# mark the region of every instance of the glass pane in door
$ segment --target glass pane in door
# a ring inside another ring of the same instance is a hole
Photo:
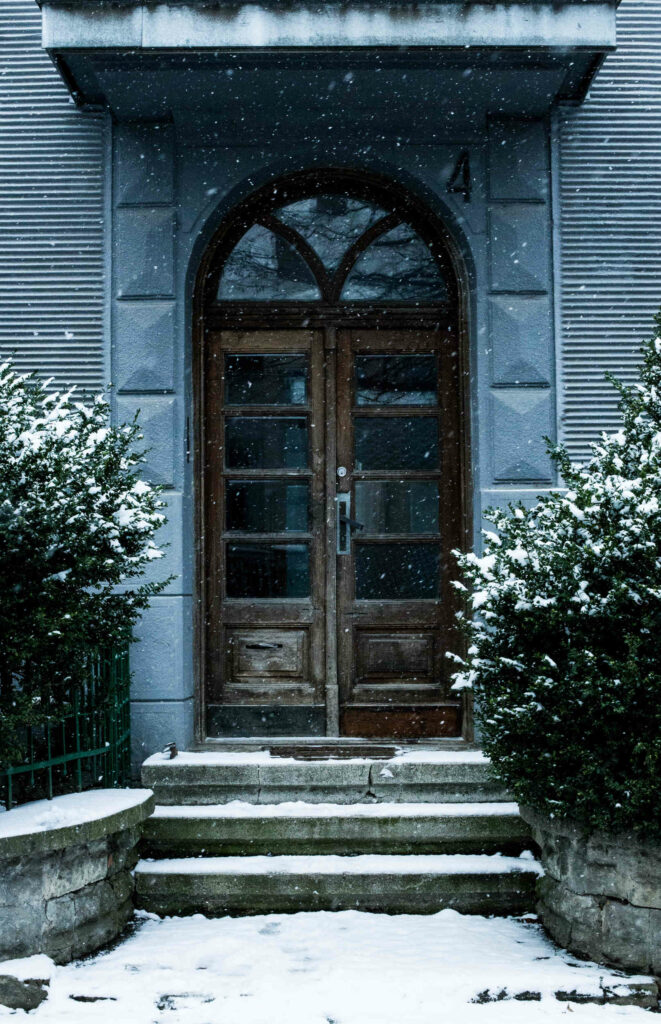
[[[227,545],[227,596],[236,599],[257,598],[304,598],[310,595],[309,549],[307,544],[246,543],[231,543]]]
[[[234,469],[269,469],[306,468],[308,460],[308,427],[306,418],[275,417],[229,416],[226,420],[226,467]]]
[[[354,421],[355,470],[435,470],[438,465],[438,420],[434,417],[358,417]]]
[[[365,534],[407,534],[437,534],[439,529],[439,487],[436,481],[405,480],[399,481],[370,481],[357,481],[355,488],[355,518],[363,524]]]
[[[438,546],[427,543],[410,544],[404,543],[355,543],[355,586],[357,599],[378,600],[415,600],[435,598],[439,596],[439,567],[440,559]]]
[[[227,355],[225,366],[225,405],[305,405],[307,400],[308,367],[306,356],[299,355]]]
[[[256,481],[252,480],[230,480],[227,486],[227,530],[234,531],[260,533],[304,532],[309,529],[309,484],[305,482],[294,482],[282,480]]]
[[[395,355],[391,356],[375,355],[359,355],[355,359],[356,379],[356,404],[361,405],[434,405],[437,400],[437,378],[436,357],[432,355]]]

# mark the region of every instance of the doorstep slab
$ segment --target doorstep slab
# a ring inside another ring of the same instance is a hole
[[[519,814],[517,805],[510,803],[425,804],[411,803],[316,804],[299,802],[263,805],[236,803],[201,806],[158,807],[146,826],[141,847],[145,856],[290,854],[411,853],[497,853],[518,854],[530,844],[529,831]]]
[[[276,757],[265,750],[249,752],[182,752],[171,761],[159,753],[143,763],[142,783],[153,789],[159,805],[227,803],[234,800],[264,804],[302,800],[313,803],[404,802],[477,802],[510,800],[507,792],[491,776],[489,762],[480,751],[407,751],[388,759],[362,757],[339,759],[300,760],[293,757]]]
[[[159,914],[249,915],[261,913],[356,909],[372,912],[426,914],[449,908],[468,914],[506,915],[527,912],[534,906],[534,890],[540,867],[532,860],[490,856],[406,856],[370,855],[349,857],[334,856],[230,857],[141,861],[136,869],[136,897],[139,908]]]

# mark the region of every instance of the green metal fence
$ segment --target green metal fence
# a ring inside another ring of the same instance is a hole
[[[128,649],[110,649],[90,656],[87,682],[73,692],[64,712],[44,725],[27,729],[25,737],[26,756],[22,762],[0,769],[0,800],[8,808],[25,801],[96,788],[128,785],[130,772],[130,678]]]

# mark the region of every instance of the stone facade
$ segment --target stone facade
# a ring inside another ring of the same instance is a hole
[[[585,441],[613,422],[616,392],[603,382],[603,369],[632,368],[653,309],[658,263],[657,103],[661,0],[622,0],[616,22],[613,2],[467,3],[292,4],[121,3],[43,0],[4,0],[13,64],[4,82],[17,136],[8,135],[6,167],[10,177],[29,160],[44,187],[33,191],[18,250],[12,221],[5,322],[11,352],[18,337],[20,366],[98,389],[113,380],[113,412],[117,423],[139,410],[148,454],[144,475],[165,487],[169,521],[161,533],[166,558],[151,567],[152,578],[175,577],[142,617],[132,655],[133,766],[174,739],[181,749],[204,738],[196,553],[199,531],[193,503],[204,482],[194,478],[196,427],[192,360],[195,280],[207,245],[238,204],[263,184],[318,167],[386,178],[441,218],[466,268],[466,345],[469,350],[473,538],[477,546],[483,508],[533,500],[556,483],[542,437],[563,434],[575,456],[585,453]],[[462,154],[470,159],[471,194],[447,190]],[[83,111],[69,107],[64,84],[48,77],[41,39]],[[602,54],[610,54],[581,113],[580,105]],[[43,263],[38,301],[33,297],[35,258]],[[28,131],[37,109],[45,130]],[[613,318],[611,311],[626,302],[627,317]],[[59,224],[57,253],[52,248],[53,223]],[[61,343],[73,315],[79,326]],[[83,238],[71,217],[85,217]],[[85,318],[74,311],[84,293]]]
[[[76,957],[93,952],[116,937],[133,913],[133,869],[138,859],[137,848],[143,822],[153,809],[153,797],[148,790],[131,791],[131,799],[122,791],[108,792],[108,810],[92,819],[60,827],[40,828],[29,833],[5,834],[0,826],[0,960],[45,953],[58,963],[65,963]],[[81,801],[81,796],[56,798],[52,806],[63,804],[65,820],[67,801]],[[1,816],[7,819],[31,806]],[[117,798],[121,799],[121,810],[116,810]]]
[[[479,542],[483,508],[515,501],[530,502],[556,483],[543,438],[557,436],[556,409],[551,154],[548,118],[492,118],[483,110],[484,125],[440,132],[435,123],[403,152],[395,127],[388,131],[384,113],[384,137],[360,142],[348,121],[353,101],[347,95],[338,137],[331,145],[302,101],[288,127],[272,132],[267,153],[259,139],[228,133],[223,148],[211,146],[200,125],[118,124],[113,129],[113,217],[112,378],[115,383],[114,415],[117,422],[128,421],[138,409],[147,453],[144,477],[164,486],[168,522],[159,535],[166,555],[149,569],[150,578],[175,577],[144,614],[137,631],[141,642],[132,650],[132,726],[134,767],[171,740],[183,750],[196,740],[194,718],[195,486],[190,445],[195,446],[192,358],[193,292],[198,268],[209,239],[240,202],[273,179],[327,166],[350,167],[359,175],[384,177],[428,206],[450,232],[473,286],[467,312],[467,355],[471,370],[471,432],[474,462],[472,515],[475,541]],[[472,202],[446,190],[461,151],[471,154]]]
[[[556,822],[525,808],[522,813],[540,847],[545,874],[539,884],[539,911],[546,928],[558,943],[581,955],[624,968],[659,975],[661,971],[661,851],[658,844],[624,835],[608,835],[597,832],[589,833],[567,822]]]

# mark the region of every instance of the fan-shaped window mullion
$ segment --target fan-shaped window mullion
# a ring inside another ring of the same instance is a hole
[[[270,228],[256,219],[236,244],[223,264],[218,287],[218,300],[222,302],[257,302],[290,301],[319,302],[322,297],[319,285],[311,268],[299,251],[281,233],[274,233]]]
[[[400,223],[401,219],[397,214],[391,213],[375,223],[361,236],[350,247],[344,255],[330,286],[330,302],[338,303],[346,279],[356,261],[362,252],[371,245],[376,238],[394,228]]]
[[[385,220],[382,224],[383,230],[374,233],[368,244],[359,248],[342,284],[337,301],[351,303],[375,302],[386,304],[395,303],[434,304],[448,300],[448,287],[446,277],[432,251],[428,245],[409,223],[401,221],[393,225]]]
[[[323,298],[327,301],[332,289],[331,281],[318,255],[314,250],[296,230],[285,224],[272,215],[266,214],[257,218],[256,222],[267,228],[275,234],[285,239],[299,254],[311,271],[318,285]]]
[[[345,192],[323,192],[280,206],[272,212],[281,221],[299,233],[316,252],[330,276],[334,275],[348,249],[375,223],[392,210],[374,204],[372,200]]]

